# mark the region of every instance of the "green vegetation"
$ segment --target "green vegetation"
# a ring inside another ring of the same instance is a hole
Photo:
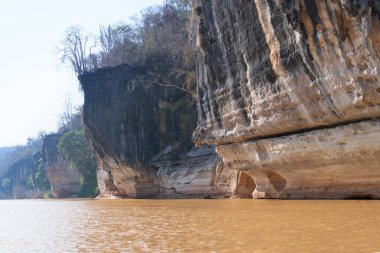
[[[45,163],[42,157],[38,160],[38,164],[37,171],[34,176],[34,181],[38,189],[50,189],[50,183],[46,176],[46,170]]]
[[[26,191],[26,195],[33,198],[42,196],[43,192],[49,190],[50,186],[48,179],[46,177],[46,173],[45,168],[41,165],[42,161],[41,150],[43,139],[45,135],[42,131],[37,138],[29,138],[26,145],[22,145],[14,147],[8,147],[0,148],[0,191],[8,197],[12,197],[14,188],[17,186],[25,187]]]
[[[12,183],[11,185],[11,180],[8,178],[3,178],[1,181],[1,185],[2,191],[6,193],[10,193],[12,189],[11,190]]]
[[[49,191],[45,191],[43,195],[43,198],[46,199],[52,198],[52,194],[50,190]]]
[[[25,180],[26,183],[28,187],[28,190],[35,189],[35,187],[33,175],[29,175]]]
[[[98,192],[96,175],[97,165],[96,157],[88,141],[85,136],[83,128],[82,130],[75,130],[67,132],[61,137],[59,141],[58,146],[59,151],[66,155],[69,161],[71,166],[81,172],[82,176],[81,182],[82,188],[80,195],[82,197],[96,196]]]

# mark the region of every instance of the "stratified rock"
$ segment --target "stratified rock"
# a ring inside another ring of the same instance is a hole
[[[241,197],[236,191],[239,171],[235,170],[232,170],[223,165],[221,160],[215,151],[215,147],[204,146],[187,153],[186,156],[179,160],[162,162],[152,162],[153,165],[159,168],[156,181],[159,186],[160,184],[160,193],[159,197],[164,198],[209,198],[232,197]]]
[[[68,197],[77,197],[81,189],[81,174],[77,169],[71,168],[69,162],[65,156],[65,155],[59,152],[57,147],[61,134],[52,134],[44,137],[42,150],[43,156],[46,166],[46,174],[51,186],[51,190],[53,197],[57,198]]]
[[[318,130],[304,133],[241,143],[226,144],[218,146],[218,153],[224,158],[224,162],[231,168],[243,171],[252,177],[256,185],[253,195],[254,198],[380,198],[380,165],[379,161],[380,155],[380,120],[375,120]]]
[[[90,139],[99,158],[97,176],[100,193],[99,197],[110,197],[114,196],[138,198],[205,198],[228,197],[247,197],[243,189],[248,180],[240,180],[240,172],[226,168],[215,152],[215,147],[203,147],[187,152],[192,147],[191,136],[196,124],[196,110],[190,97],[177,89],[169,88],[151,84],[146,86],[151,76],[146,70],[160,72],[154,69],[126,65],[101,69],[79,76],[85,94],[84,115],[84,123],[87,135]],[[174,79],[172,83],[184,81]],[[238,182],[241,182],[238,191],[237,188]]]
[[[337,0],[330,1],[304,0],[244,0],[240,1],[226,0],[194,0],[194,43],[197,53],[199,106],[198,128],[193,135],[197,143],[218,144],[217,150],[227,164],[235,169],[245,171],[255,180],[256,189],[252,195],[256,198],[303,198],[380,197],[378,190],[380,186],[380,168],[378,120],[370,121],[380,117],[380,64],[380,4],[374,0],[363,1]]]

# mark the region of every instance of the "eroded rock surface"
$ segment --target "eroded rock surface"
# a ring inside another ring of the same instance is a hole
[[[224,158],[224,162],[231,168],[243,171],[252,177],[256,185],[253,198],[380,198],[380,165],[379,161],[380,155],[380,119],[358,123],[326,129],[317,130],[304,133],[241,143],[222,145],[218,146],[218,153]]]
[[[51,135],[47,135],[43,140],[42,154],[45,162],[46,168],[46,174],[51,186],[51,190],[53,197],[57,198],[68,197],[76,197],[80,193],[81,187],[81,174],[77,169],[71,168],[69,162],[64,155],[59,152],[57,146],[59,139],[62,135],[60,134],[53,134]]]
[[[98,158],[97,161],[98,165],[97,170],[97,181],[99,190],[99,194],[98,198],[112,198],[112,197],[121,195],[121,194],[118,189],[115,185],[113,179],[112,173],[110,169],[105,162]]]
[[[204,146],[197,149],[194,149],[186,154],[182,159],[174,161],[158,162],[152,162],[153,165],[159,168],[156,181],[160,188],[160,193],[159,197],[166,198],[201,198],[246,197],[246,194],[239,195],[236,191],[238,181],[239,173],[237,170],[232,170],[224,166],[220,158],[215,151],[215,147]],[[250,193],[252,194],[253,188]]]
[[[191,136],[196,124],[196,109],[191,97],[176,89],[154,85],[146,86],[149,76],[146,68],[123,65],[115,67],[100,69],[93,72],[84,74],[80,78],[85,95],[84,114],[84,123],[87,135],[90,139],[99,158],[97,176],[100,193],[99,197],[162,198],[210,198],[240,196],[245,198],[246,194],[237,194],[236,189],[239,178],[239,172],[225,167],[215,152],[215,147],[203,147],[187,152],[192,147]]]
[[[198,144],[218,144],[217,150],[227,165],[250,175],[256,183],[255,198],[334,198],[362,196],[379,197],[380,180],[380,168],[378,119],[380,115],[380,85],[379,80],[380,36],[379,3],[374,0],[363,1],[337,0],[330,1],[310,0],[245,0],[241,1],[225,0],[192,0],[196,16],[193,22],[194,32],[194,44],[197,54],[199,113],[198,127],[193,136]]]
[[[12,190],[11,193],[13,198],[15,199],[19,199],[30,198],[34,197],[32,191],[28,191],[27,179],[35,172],[36,168],[36,167],[33,162],[32,157],[30,158],[25,158],[18,161],[11,166],[7,174],[7,176],[10,180],[12,186]]]
[[[364,6],[349,3],[356,1],[341,1],[347,3],[342,5],[340,1],[284,1],[267,0],[221,1],[211,0],[209,1],[194,1],[195,10],[198,14],[195,24],[198,30],[196,38],[198,70],[198,88],[200,100],[199,126],[196,135],[198,142],[216,143],[237,142],[244,140],[300,131],[317,127],[367,119],[380,116],[380,88],[379,81],[380,26],[376,1],[362,1]]]
[[[157,169],[150,166],[149,162],[162,148],[173,142],[180,141],[183,149],[191,145],[191,135],[196,123],[196,109],[190,97],[177,89],[169,88],[163,88],[155,84],[148,84],[150,77],[147,70],[159,73],[166,73],[162,68],[159,72],[155,67],[166,68],[160,65],[140,67],[132,66],[126,64],[114,67],[99,69],[93,72],[83,74],[80,79],[85,95],[84,112],[84,125],[87,133],[99,158],[98,180],[100,189],[100,196],[106,196],[115,194],[125,197],[142,198],[159,196],[159,186],[155,181],[157,174]],[[173,82],[177,81],[177,76]]]
[[[12,198],[16,199],[33,198],[43,198],[43,193],[46,189],[37,184],[35,180],[35,176],[38,169],[38,163],[41,157],[41,152],[38,152],[31,156],[28,156],[17,161],[10,166],[8,172],[2,177],[9,180],[9,186],[4,189],[3,187],[4,192],[2,194],[0,191],[0,198]]]

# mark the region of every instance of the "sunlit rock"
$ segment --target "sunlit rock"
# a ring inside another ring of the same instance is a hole
[[[330,1],[246,0],[242,1],[222,0],[212,0],[208,1],[194,0],[193,42],[197,55],[199,105],[198,127],[194,134],[195,141],[199,144],[215,144],[226,165],[250,175],[255,184],[253,198],[313,198],[380,197],[380,136],[378,119],[380,115],[380,64],[380,7],[377,1]]]
[[[222,162],[220,158],[215,151],[215,147],[211,146],[204,146],[199,148],[194,149],[187,153],[180,159],[172,161],[154,161],[150,164],[158,168],[157,177],[156,181],[160,188],[160,197],[165,198],[195,198],[246,197],[243,193],[241,196],[236,193],[236,189],[238,181],[238,171],[227,168]]]
[[[84,115],[84,125],[87,133],[99,158],[97,176],[100,193],[99,197],[110,197],[115,196],[137,198],[207,198],[236,196],[236,186],[238,178],[238,172],[225,167],[215,152],[214,148],[201,148],[188,152],[193,146],[191,136],[196,124],[196,109],[191,97],[176,89],[152,85],[146,86],[149,76],[146,70],[153,71],[155,67],[149,66],[145,68],[122,65],[116,67],[100,69],[80,76],[80,80],[85,94]],[[180,78],[172,80],[173,83],[182,82]]]
[[[60,134],[52,134],[44,137],[42,150],[43,154],[43,158],[45,162],[46,168],[46,175],[50,183],[52,196],[56,198],[67,197],[77,197],[81,189],[81,173],[77,170],[71,167],[65,155],[59,152],[57,147],[59,139],[62,135]]]

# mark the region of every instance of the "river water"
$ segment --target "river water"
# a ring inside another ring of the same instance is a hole
[[[0,252],[8,253],[37,252],[60,252],[64,253],[79,252],[286,252],[380,252],[380,201],[305,201],[253,200],[226,200],[8,200],[0,201]]]

